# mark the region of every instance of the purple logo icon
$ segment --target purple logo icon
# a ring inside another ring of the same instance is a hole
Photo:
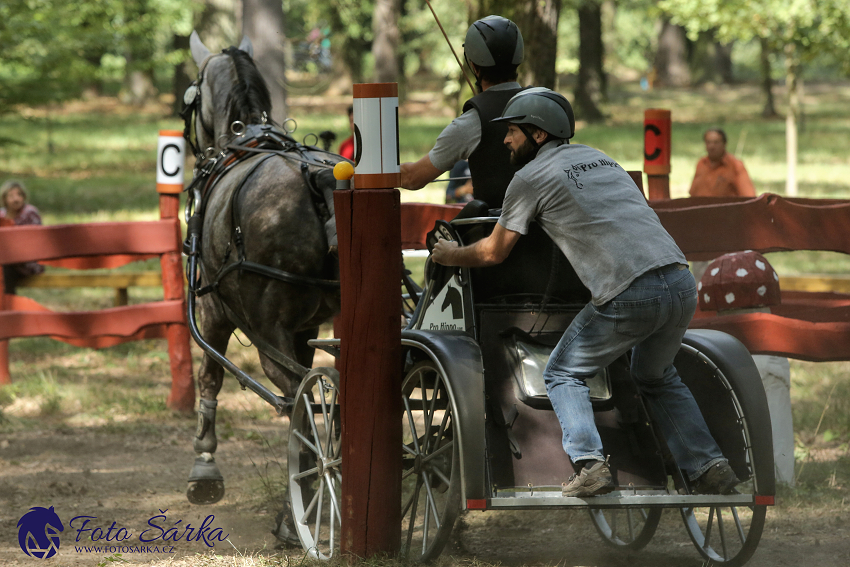
[[[64,526],[52,506],[50,508],[34,507],[21,518],[18,523],[19,531],[18,538],[21,549],[29,556],[40,559],[46,559],[55,555],[60,545],[59,532],[64,531]]]

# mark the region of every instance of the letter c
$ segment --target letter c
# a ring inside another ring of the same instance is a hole
[[[644,156],[646,161],[653,161],[660,156],[662,151],[661,148],[656,147],[656,149],[650,154],[646,153],[646,149]],[[652,124],[645,124],[645,132],[652,132],[656,136],[660,136],[661,132],[659,128]]]
[[[167,150],[172,149],[177,152],[179,157],[180,152],[180,148],[175,144],[168,144],[163,147],[162,154],[162,158],[161,169],[164,174],[169,177],[173,177],[177,175],[180,171],[180,167],[179,164],[173,172],[166,171],[165,166],[165,155]]]

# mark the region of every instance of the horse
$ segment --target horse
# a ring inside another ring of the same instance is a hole
[[[245,37],[238,48],[231,47],[212,54],[194,31],[190,40],[191,53],[200,73],[185,95],[187,138],[197,151],[196,180],[213,158],[220,161],[233,146],[244,147],[245,131],[260,128],[266,135],[279,137],[290,151],[243,152],[242,158],[214,175],[216,181],[207,180],[203,202],[198,272],[209,293],[198,293],[199,331],[208,345],[223,356],[231,334],[238,326],[258,348],[263,373],[286,396],[293,398],[303,375],[298,373],[298,365],[282,364],[287,358],[310,369],[314,351],[306,342],[317,336],[319,325],[331,319],[341,309],[338,286],[318,284],[332,282],[338,269],[324,229],[328,219],[320,217],[322,198],[313,199],[317,184],[332,215],[332,196],[328,198],[328,177],[331,167],[344,158],[311,146],[301,145],[270,125],[271,105],[267,84],[253,63],[251,42]],[[222,499],[225,485],[213,458],[216,449],[215,418],[218,394],[222,386],[224,369],[207,351],[198,371],[199,394],[198,427],[192,445],[198,456],[189,479],[187,498],[195,504],[212,504]],[[232,269],[239,263],[266,267],[292,276],[284,281],[258,273],[264,270]],[[188,133],[193,127],[196,140]]]

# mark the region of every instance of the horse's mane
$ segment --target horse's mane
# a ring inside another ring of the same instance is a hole
[[[248,124],[261,122],[264,111],[270,119],[271,111],[271,99],[267,85],[252,59],[247,53],[235,47],[229,47],[222,52],[230,56],[234,64],[236,75],[233,87],[229,93],[226,105],[228,110],[228,124],[240,119]]]

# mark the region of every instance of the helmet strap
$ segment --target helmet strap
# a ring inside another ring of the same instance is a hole
[[[531,134],[526,128],[523,124],[517,124],[517,126],[520,130],[530,142],[534,145],[535,149],[535,156],[540,147],[540,146]]]
[[[472,72],[476,80],[475,82],[475,86],[479,93],[483,92],[484,88],[483,90],[481,83],[480,74],[475,71],[476,67],[471,64],[468,59],[464,51],[464,59],[468,67]],[[474,95],[478,93],[473,93]]]

